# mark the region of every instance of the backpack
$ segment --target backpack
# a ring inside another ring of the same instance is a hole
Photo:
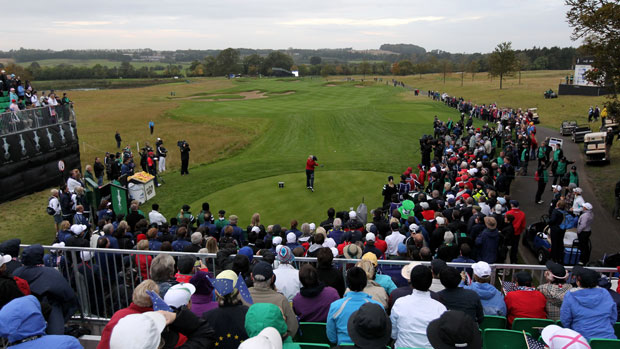
[[[50,205],[51,201],[54,197],[50,197],[49,202],[48,200],[48,205],[46,209],[46,212],[47,214],[52,216],[56,214],[56,210],[51,207]]]
[[[563,220],[559,227],[564,230],[570,229],[575,228],[578,222],[578,217],[570,215],[565,212],[563,212],[564,219]]]

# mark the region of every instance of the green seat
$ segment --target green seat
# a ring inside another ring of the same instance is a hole
[[[620,340],[616,339],[608,339],[592,338],[589,342],[591,349],[616,349],[620,348]]]
[[[491,329],[485,329],[482,334],[483,344],[483,349],[528,349],[528,347],[523,332],[511,330],[489,328]]]
[[[329,344],[317,343],[310,343],[296,342],[294,343],[299,345],[301,349],[306,349],[325,348],[330,348],[330,346]]]
[[[534,338],[538,338],[541,334],[542,328],[546,327],[546,326],[555,324],[555,321],[550,319],[523,318],[515,318],[512,324],[512,329],[518,331],[525,331],[531,334]]]
[[[299,325],[299,329],[296,336],[294,338],[294,342],[305,343],[315,343],[326,344],[329,346],[330,342],[327,336],[326,329],[326,323],[312,322],[301,322]]]
[[[501,316],[489,315],[484,315],[482,323],[480,325],[480,330],[482,331],[488,328],[505,329],[506,329],[506,325],[507,321],[506,317]]]
[[[620,322],[616,322],[614,325],[614,329],[616,337],[620,338]]]

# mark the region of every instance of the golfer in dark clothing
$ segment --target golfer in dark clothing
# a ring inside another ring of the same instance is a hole
[[[316,166],[318,166],[317,160],[317,156],[310,155],[307,160],[306,167],[306,176],[307,182],[306,180],[307,189],[309,189],[313,192],[314,178],[314,170]]]
[[[120,150],[121,142],[122,140],[119,132],[117,130],[115,134],[115,139],[117,144],[117,148],[119,148]]]
[[[188,170],[189,156],[190,148],[187,142],[182,142],[184,143],[180,146],[181,156],[181,175],[185,174],[189,174]]]

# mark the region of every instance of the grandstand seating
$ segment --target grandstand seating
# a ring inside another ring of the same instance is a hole
[[[9,96],[0,96],[0,112],[4,112],[4,110],[10,106],[10,100]]]
[[[330,343],[326,333],[326,323],[312,322],[299,322],[299,330],[297,334],[294,339],[296,342],[329,344]]]
[[[507,321],[506,317],[500,316],[489,315],[485,315],[482,322],[480,325],[481,332],[482,331],[488,328],[505,329]]]
[[[592,349],[616,349],[620,348],[620,340],[616,339],[602,339],[594,338],[589,341],[591,348]]]
[[[524,334],[520,331],[501,329],[487,329],[483,331],[483,349],[528,349],[528,346]]]
[[[330,348],[330,344],[312,343],[294,342],[299,345],[301,349],[311,349],[326,348]]]
[[[538,338],[540,335],[540,333],[544,327],[555,324],[555,321],[550,319],[523,318],[515,318],[512,325],[512,329],[518,331],[525,331],[531,334],[534,338]]]

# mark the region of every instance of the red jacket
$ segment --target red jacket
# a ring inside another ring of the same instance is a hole
[[[153,311],[152,307],[140,307],[136,305],[132,302],[129,307],[121,309],[114,313],[110,320],[104,328],[101,334],[101,339],[96,349],[109,349],[109,343],[112,332],[113,329],[120,320],[126,316],[133,314],[139,314],[150,311]]]
[[[375,247],[377,248],[385,254],[387,250],[387,243],[383,240],[382,240],[377,237],[376,236],[375,243]]]
[[[515,236],[519,236],[525,230],[526,224],[526,220],[525,213],[518,208],[514,209],[512,209],[506,212],[506,214],[510,214],[514,216],[516,218],[515,219],[512,224],[514,228]]]
[[[311,158],[308,158],[306,165],[306,170],[314,170],[315,167],[318,166],[318,163]]]
[[[425,210],[421,212],[421,213],[425,220],[430,221],[434,220],[435,218],[435,212],[436,211],[428,209],[430,210]]]
[[[545,308],[547,302],[546,298],[541,292],[534,290],[530,291],[526,290],[509,291],[504,299],[507,307],[507,320],[510,327],[515,318],[532,318],[547,319],[547,314]]]
[[[150,268],[153,257],[150,255],[134,255],[134,261],[135,265],[139,268],[140,275],[141,273],[142,280],[146,280],[150,278],[149,276]]]

